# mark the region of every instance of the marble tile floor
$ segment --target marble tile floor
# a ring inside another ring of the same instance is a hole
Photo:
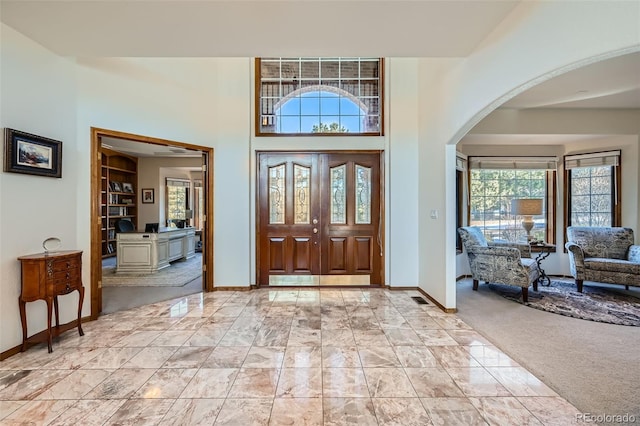
[[[431,304],[420,305],[410,298],[418,292],[377,289],[286,289],[201,293],[105,315],[83,325],[85,337],[70,330],[54,343],[54,353],[48,354],[44,344],[0,362],[0,425],[379,425],[563,425],[575,423],[578,410],[453,314],[447,314]]]

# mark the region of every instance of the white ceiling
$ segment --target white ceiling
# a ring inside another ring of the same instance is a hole
[[[21,0],[0,0],[0,19],[6,24],[60,55],[76,57],[239,57],[270,56],[368,56],[391,57],[467,57],[496,26],[500,24],[520,1],[466,0],[377,0],[285,0],[195,0],[139,0],[127,1],[109,0],[43,1]],[[640,108],[640,52],[590,65],[546,81],[506,102],[502,108]],[[172,148],[122,141],[110,141],[109,144],[133,155],[180,156],[199,155],[195,153],[173,152]],[[532,144],[557,143],[557,138],[545,140],[544,136],[520,136]],[[462,143],[485,143],[485,138],[468,135]]]
[[[3,22],[61,56],[86,57],[254,57],[277,56],[367,56],[390,57],[465,57],[513,10],[521,0],[409,0],[380,0],[374,1],[352,0],[195,0],[144,0],[132,1],[104,0],[44,0],[1,0],[1,17]]]
[[[640,52],[625,55],[595,63],[561,75],[540,84],[528,90],[505,103],[502,107],[522,109],[529,108],[640,108]]]

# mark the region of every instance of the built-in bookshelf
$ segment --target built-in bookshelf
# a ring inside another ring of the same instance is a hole
[[[133,224],[133,229],[137,229],[137,158],[107,149],[102,147],[101,154],[102,163],[101,170],[101,244],[103,257],[115,256],[116,252],[116,230],[115,223],[119,220],[130,220]]]

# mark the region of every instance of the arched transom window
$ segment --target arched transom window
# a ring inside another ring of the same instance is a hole
[[[256,62],[256,97],[256,135],[312,135],[316,134],[371,135],[382,135],[382,60],[378,58],[258,58]]]

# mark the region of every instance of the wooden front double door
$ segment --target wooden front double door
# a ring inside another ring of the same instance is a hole
[[[258,184],[257,241],[258,285],[384,285],[383,233],[382,166],[382,151],[346,152],[258,152]]]

